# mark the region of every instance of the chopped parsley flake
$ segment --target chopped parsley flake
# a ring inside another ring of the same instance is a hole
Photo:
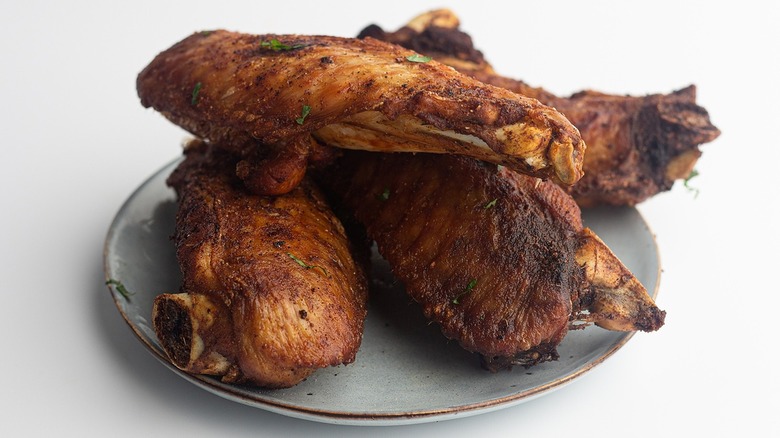
[[[300,266],[306,269],[318,269],[322,271],[325,275],[329,276],[329,275],[326,269],[320,266],[312,265],[310,265],[305,262],[293,254],[288,252],[287,255]]]
[[[269,48],[274,51],[286,51],[293,50],[305,47],[305,44],[299,44],[289,45],[282,43],[277,39],[273,39],[269,41],[263,41],[260,43],[261,47]]]
[[[452,300],[453,305],[454,304],[460,304],[460,303],[459,299],[463,296],[470,292],[476,285],[477,283],[477,279],[472,279],[468,284],[463,292],[461,293]]]
[[[305,104],[302,108],[301,117],[296,118],[296,123],[302,126],[307,116],[309,115],[311,111],[311,107]]]
[[[700,190],[697,188],[693,187],[689,185],[690,180],[698,176],[699,172],[695,169],[693,169],[690,173],[685,179],[683,183],[684,187],[689,191],[694,193],[694,200],[699,194]]]
[[[313,267],[313,266],[307,264],[302,260],[291,253],[287,253],[288,256],[293,259],[296,263],[302,267],[309,269]]]
[[[496,198],[487,203],[484,207],[485,210],[492,208],[496,205],[497,201],[497,198]]]
[[[193,106],[197,104],[198,100],[199,93],[202,87],[202,82],[197,82],[192,92],[191,103]]]
[[[113,279],[107,279],[105,284],[110,286],[114,286],[117,292],[121,295],[127,300],[129,301],[131,295],[134,295],[134,293],[127,290],[125,286],[120,281]]]
[[[385,188],[382,193],[377,196],[378,199],[382,201],[388,200],[390,195],[390,190],[389,188]]]
[[[413,54],[406,57],[406,60],[411,62],[422,63],[426,63],[432,60],[432,58],[428,56],[425,56],[417,54]]]

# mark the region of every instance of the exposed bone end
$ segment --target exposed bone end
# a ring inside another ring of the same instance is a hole
[[[431,27],[437,27],[450,29],[454,29],[458,28],[460,23],[458,17],[449,9],[444,8],[442,9],[432,10],[417,16],[407,23],[405,26],[419,33],[420,33]]]
[[[549,178],[558,183],[572,185],[583,176],[582,166],[585,148],[585,144],[576,133],[571,133],[560,128],[541,127],[530,123],[520,122],[499,127],[488,133],[464,132],[438,128],[414,116],[403,114],[393,119],[377,111],[365,111],[346,118],[341,122],[328,125],[314,132],[313,136],[318,142],[340,148],[385,152],[399,151],[465,155],[479,160],[507,166],[519,172],[539,177]]]
[[[648,302],[637,296],[637,288],[632,285],[627,287],[614,289],[597,289],[593,302],[589,307],[592,322],[605,329],[615,331],[633,331],[638,330],[647,332],[657,330],[664,324],[665,312],[657,308],[652,301]]]
[[[489,73],[495,73],[493,68],[484,58],[483,54],[475,48],[470,36],[458,30],[460,23],[458,18],[450,9],[437,9],[422,14],[414,18],[396,32],[386,32],[380,27],[374,24],[368,26],[359,33],[358,38],[363,39],[369,37],[403,46],[409,49],[431,56],[437,61],[463,72],[474,71]]]
[[[576,255],[576,260],[585,270],[586,279],[590,284],[594,294],[586,309],[590,314],[583,315],[582,320],[586,322],[592,322],[608,330],[621,331],[655,331],[664,324],[665,313],[657,307],[645,288],[622,263],[598,236],[586,227],[580,234],[581,243]]]
[[[643,106],[637,110],[632,126],[634,141],[647,166],[652,170],[653,180],[660,190],[668,190],[677,179],[687,179],[701,154],[698,145],[713,141],[720,135],[720,131],[711,122],[707,111],[695,103],[695,86],[691,86],[667,95],[649,96]]]
[[[701,155],[701,151],[697,149],[691,149],[673,158],[667,165],[665,173],[665,178],[670,181],[674,181],[678,179],[685,179],[691,174],[697,161]]]
[[[284,388],[293,386],[312,374],[318,367],[297,366],[293,363],[280,362],[278,358],[279,351],[266,351],[261,341],[258,347],[256,337],[247,335],[235,337],[230,329],[228,311],[223,307],[211,301],[205,294],[162,294],[156,298],[153,306],[152,317],[154,329],[163,349],[175,366],[187,373],[218,376],[226,383],[252,383],[265,388]],[[232,350],[237,342],[240,348],[236,351]]]
[[[579,133],[562,114],[553,109],[548,109],[545,113],[546,125],[539,125],[534,123],[520,122],[500,127],[495,131],[494,136],[501,146],[500,151],[507,155],[524,160],[525,164],[531,169],[540,173],[549,172],[552,180],[557,183],[565,185],[573,185],[584,175],[583,167],[586,145]]]
[[[229,359],[220,354],[214,347],[219,332],[220,308],[212,303],[208,298],[202,295],[180,294],[162,294],[155,299],[152,312],[153,327],[162,347],[175,366],[190,373],[228,376],[233,367]]]
[[[510,125],[504,126],[496,130],[495,135],[496,139],[506,145],[504,152],[513,156],[524,157],[526,162],[534,169],[538,170],[547,167],[549,163],[546,158],[545,153],[551,137],[551,131],[524,122],[520,122]]]
[[[566,141],[560,142],[555,142],[549,147],[548,152],[549,159],[552,161],[555,172],[554,182],[566,185],[573,185],[584,176],[583,165],[586,147],[585,142],[580,139],[576,143],[570,139]]]

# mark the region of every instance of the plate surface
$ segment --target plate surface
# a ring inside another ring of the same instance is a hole
[[[281,390],[267,390],[224,384],[212,377],[187,375],[169,363],[157,340],[150,323],[153,298],[160,293],[178,291],[181,277],[170,237],[173,233],[176,205],[174,192],[165,185],[165,180],[178,162],[174,161],[163,168],[140,186],[120,209],[107,235],[104,252],[105,277],[120,282],[133,294],[126,298],[114,286],[110,287],[119,312],[149,351],[177,374],[204,389],[231,400],[289,416],[330,423],[380,425],[420,423],[482,413],[519,404],[559,388],[588,372],[624,345],[634,334],[611,332],[596,327],[570,332],[559,347],[560,360],[526,369],[519,367],[507,372],[490,373],[480,368],[478,357],[463,350],[454,342],[446,340],[435,325],[427,323],[417,305],[409,301],[394,281],[383,261],[375,256],[373,289],[383,289],[382,302],[371,302],[361,348],[354,364],[319,370],[298,386]],[[657,291],[660,269],[657,249],[652,233],[635,208],[600,208],[583,211],[584,223],[601,237],[654,296]]]

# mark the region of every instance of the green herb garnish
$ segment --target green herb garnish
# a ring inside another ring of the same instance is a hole
[[[310,113],[311,111],[311,107],[305,104],[302,108],[301,117],[297,118],[296,119],[296,123],[302,126],[306,118]]]
[[[463,296],[468,293],[475,287],[477,283],[477,279],[472,279],[468,284],[463,292],[458,295],[452,301],[453,304],[460,304],[459,299]]]
[[[202,82],[197,82],[192,92],[191,103],[193,106],[197,104],[199,93],[202,87]]]
[[[305,47],[305,44],[299,44],[289,45],[282,43],[277,39],[273,39],[269,41],[263,41],[260,43],[261,47],[269,48],[274,51],[286,51],[293,50]]]
[[[485,210],[492,208],[496,205],[497,201],[497,198],[496,198],[487,203],[484,207]]]
[[[104,283],[107,285],[114,286],[118,293],[120,293],[125,299],[129,301],[131,295],[134,295],[134,293],[127,290],[125,286],[119,281],[114,279],[109,279]]]
[[[214,32],[212,31],[214,30],[203,30],[205,31],[200,31],[199,34],[200,36],[204,36],[204,37],[209,35]]]
[[[322,271],[325,275],[329,276],[328,271],[324,268],[320,266],[308,264],[293,254],[288,252],[287,255],[300,266],[306,269],[318,269]]]
[[[411,62],[422,63],[426,63],[432,60],[432,57],[420,55],[418,54],[414,54],[406,57],[406,60]]]
[[[390,190],[389,188],[385,188],[382,193],[377,196],[378,199],[382,201],[385,201],[389,199],[390,194]]]
[[[287,255],[291,258],[299,265],[307,269],[313,268],[313,266],[307,264],[302,260],[297,257],[291,253],[287,253]]]
[[[683,183],[684,187],[689,191],[694,193],[694,200],[699,194],[700,190],[697,188],[693,187],[689,185],[690,180],[694,178],[699,175],[699,172],[695,169],[693,169],[690,173],[685,179]]]

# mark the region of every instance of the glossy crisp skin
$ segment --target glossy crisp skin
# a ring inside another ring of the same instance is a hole
[[[160,111],[168,118],[201,138],[212,140],[246,157],[265,147],[301,147],[313,138],[332,146],[388,152],[426,152],[462,154],[508,166],[518,171],[572,185],[582,176],[581,167],[585,145],[578,132],[561,114],[537,101],[465,76],[438,62],[413,62],[406,59],[416,53],[394,45],[371,39],[354,39],[320,36],[282,35],[247,35],[218,30],[194,34],[158,55],[138,76],[137,87],[143,105]],[[394,142],[384,143],[375,140],[385,136],[397,137]],[[271,41],[277,41],[287,49],[273,50]],[[338,144],[331,140],[335,136],[352,139]],[[310,111],[303,117],[304,107]]]
[[[426,316],[440,325],[445,336],[457,340],[465,349],[482,354],[487,366],[494,369],[516,364],[529,365],[557,358],[555,348],[564,337],[573,321],[592,322],[613,330],[655,330],[663,324],[664,313],[656,307],[643,287],[596,236],[582,225],[579,208],[570,196],[557,185],[464,157],[398,154],[352,153],[340,161],[336,169],[328,173],[330,192],[365,228],[411,297],[421,304]]]
[[[616,96],[588,90],[563,98],[523,82],[498,75],[480,51],[476,50],[470,36],[460,31],[458,18],[450,10],[442,9],[422,14],[396,32],[385,32],[377,26],[370,26],[361,32],[361,37],[372,37],[395,43],[431,56],[435,59],[479,80],[536,99],[562,112],[580,131],[588,146],[583,165],[585,176],[576,184],[567,188],[581,206],[609,205],[634,205],[662,191],[670,189],[675,181],[688,177],[701,153],[697,147],[718,137],[720,131],[710,123],[707,111],[696,104],[695,86],[691,86],[666,95],[659,94],[644,96]]]
[[[186,159],[169,178],[169,184],[176,189],[180,201],[174,240],[184,279],[180,294],[163,294],[155,300],[153,319],[158,338],[175,365],[188,372],[218,375],[231,382],[245,382],[265,387],[286,387],[294,385],[318,368],[353,362],[360,343],[366,310],[367,286],[363,271],[353,260],[344,230],[316,189],[307,179],[287,195],[272,198],[249,195],[232,172],[236,160],[222,150],[199,143],[187,148]]]

